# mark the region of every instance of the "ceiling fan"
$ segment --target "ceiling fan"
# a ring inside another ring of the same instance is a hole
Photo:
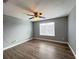
[[[32,7],[26,6],[25,7],[21,4],[19,4],[12,2],[14,1],[9,1],[12,3],[19,7],[20,7],[32,13],[32,14],[23,13],[26,14],[28,16],[32,16],[28,19],[33,19],[37,18],[41,19],[39,18],[45,19],[47,17],[44,17],[42,12],[39,12],[37,9],[37,5],[42,1],[40,0],[36,0],[36,4],[35,2],[34,5],[30,6]],[[5,3],[9,0],[3,0],[4,4]],[[46,9],[45,7],[44,9]],[[31,1],[32,1],[33,0],[31,0]],[[47,6],[46,5],[46,7],[47,7]]]
[[[41,18],[45,19],[45,17],[41,15],[43,14],[40,12],[33,12],[33,15],[29,14],[27,14],[25,15],[32,16],[32,17],[28,19],[31,19],[37,18]]]
[[[38,11],[37,5],[39,5],[42,0],[36,0],[36,4],[35,2],[34,5],[32,5],[31,9],[30,7],[28,11],[29,11],[33,14],[25,14],[28,16],[33,16],[28,19],[37,19],[35,18],[39,19],[42,18],[43,19],[47,18],[43,16],[43,13]],[[33,0],[31,0],[31,1],[32,1]]]

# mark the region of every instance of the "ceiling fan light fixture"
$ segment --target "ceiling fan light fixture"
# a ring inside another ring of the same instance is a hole
[[[38,17],[34,17],[35,22],[36,21],[41,19]]]

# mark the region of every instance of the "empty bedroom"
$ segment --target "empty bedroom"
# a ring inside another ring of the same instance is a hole
[[[3,59],[76,59],[76,0],[3,0]]]

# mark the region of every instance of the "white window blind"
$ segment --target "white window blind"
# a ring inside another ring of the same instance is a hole
[[[55,36],[55,22],[51,22],[49,23],[41,23],[40,26],[40,35],[49,36]]]

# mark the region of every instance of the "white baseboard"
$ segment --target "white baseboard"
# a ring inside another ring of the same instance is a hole
[[[37,39],[42,40],[55,42],[61,43],[68,44],[68,45],[70,48],[72,52],[76,59],[76,55],[72,48],[68,42],[64,42],[60,41],[52,40],[40,38],[30,38],[26,40],[24,40],[16,44],[8,46],[9,47],[3,48],[3,51],[13,47],[23,43],[29,41],[33,39]]]
[[[27,39],[26,39],[22,41],[15,44],[9,46],[5,48],[3,48],[3,51],[13,47],[23,43],[29,41],[33,39],[31,38]]]
[[[68,45],[72,52],[76,59],[76,55],[74,51],[68,42]]]
[[[69,42],[58,41],[56,40],[53,40],[42,38],[33,38],[36,39],[48,41],[55,42],[66,44]]]

